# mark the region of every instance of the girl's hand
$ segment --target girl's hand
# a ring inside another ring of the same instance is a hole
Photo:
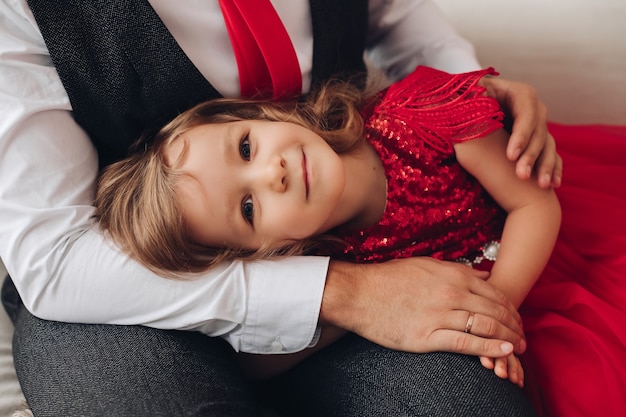
[[[519,359],[514,353],[506,357],[496,358],[490,358],[482,356],[480,358],[481,364],[488,369],[494,370],[495,374],[502,379],[506,379],[522,388],[524,387],[524,373],[523,368]]]
[[[520,179],[530,179],[534,167],[536,171],[538,184],[541,188],[556,187],[560,186],[562,177],[562,160],[556,152],[556,145],[554,139],[547,129],[547,110],[544,104],[539,100],[533,87],[527,84],[493,77],[483,77],[479,84],[486,88],[488,95],[498,100],[505,113],[513,118],[511,135],[506,152],[507,158],[512,161],[517,161],[516,172]]]

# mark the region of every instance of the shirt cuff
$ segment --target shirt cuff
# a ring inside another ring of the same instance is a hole
[[[328,268],[329,258],[307,256],[286,258],[278,261],[261,261],[245,263],[245,274],[248,278],[248,306],[244,322],[237,330],[226,336],[236,350],[251,353],[265,354],[292,353],[305,349],[314,341]]]

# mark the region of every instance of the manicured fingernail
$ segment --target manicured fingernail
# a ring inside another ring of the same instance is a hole
[[[550,175],[546,173],[547,174],[543,174],[541,180],[541,185],[544,187],[549,187],[551,183],[551,177]]]
[[[515,148],[510,154],[510,158],[513,160],[517,160],[521,153],[521,149],[519,148]]]
[[[500,347],[502,352],[507,354],[512,352],[514,347],[513,346],[512,344],[508,342],[505,342],[500,345]]]

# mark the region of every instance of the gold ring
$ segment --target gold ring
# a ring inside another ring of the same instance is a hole
[[[475,314],[471,312],[470,311],[469,315],[464,331],[466,333],[471,333],[471,331],[474,319]]]

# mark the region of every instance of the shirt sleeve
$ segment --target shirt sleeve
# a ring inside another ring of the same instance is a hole
[[[57,75],[31,13],[24,0],[6,0],[0,3],[0,139],[0,256],[12,278],[27,308],[38,317],[60,321],[91,323],[138,324],[159,328],[192,330],[225,338],[235,349],[255,353],[293,352],[307,347],[315,334],[328,264],[328,258],[308,257],[266,262],[224,264],[204,275],[181,281],[158,277],[126,256],[102,236],[92,218],[94,211],[92,206],[98,167],[96,151],[85,133],[73,120],[69,100]]]
[[[369,0],[370,13],[367,57],[374,66],[380,68],[393,81],[399,80],[411,72],[420,64],[453,73],[459,73],[480,69],[473,46],[456,32],[439,8],[431,0]]]

